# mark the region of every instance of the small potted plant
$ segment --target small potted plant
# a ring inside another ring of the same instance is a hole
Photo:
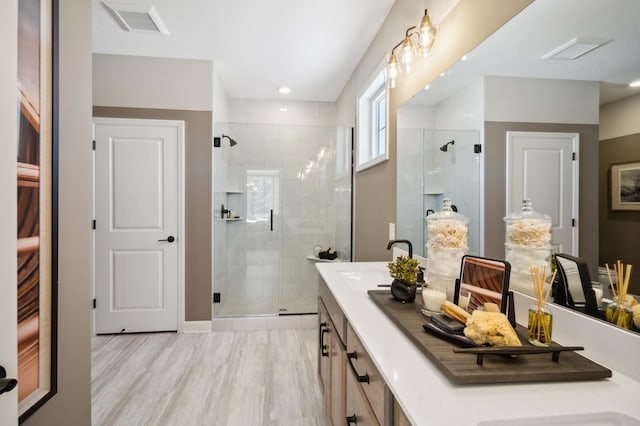
[[[416,280],[418,272],[418,261],[413,258],[403,256],[399,256],[393,261],[388,263],[388,267],[392,278],[394,279],[391,285],[391,290],[393,297],[397,300],[405,302],[410,302],[415,299],[416,289]]]

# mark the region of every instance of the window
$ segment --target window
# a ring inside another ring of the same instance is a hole
[[[372,143],[372,151],[373,157],[377,157],[386,153],[386,104],[385,87],[383,86],[375,95],[374,99],[372,101],[372,128],[373,128],[371,141]]]
[[[267,222],[271,220],[271,214],[278,214],[279,198],[279,171],[275,170],[247,170],[247,190],[246,194],[247,206],[246,220],[248,223],[263,222]]]
[[[358,104],[359,109],[358,112],[358,139],[356,155],[357,159],[356,171],[360,171],[387,160],[388,158],[387,134],[386,129],[387,115],[386,88],[384,71],[381,71],[372,81],[360,97]]]

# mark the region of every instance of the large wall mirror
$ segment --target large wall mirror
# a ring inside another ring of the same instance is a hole
[[[506,132],[552,132],[575,133],[579,134],[578,173],[575,186],[575,244],[558,250],[585,259],[593,281],[598,280],[598,266],[617,261],[640,265],[640,252],[637,248],[640,234],[640,212],[611,210],[610,169],[613,164],[640,160],[640,88],[629,87],[629,83],[640,78],[640,55],[636,54],[640,36],[637,18],[640,14],[640,2],[633,0],[536,0],[405,104],[397,110],[397,195],[397,237],[413,240],[424,251],[424,218],[430,208],[436,211],[442,198],[451,198],[460,212],[470,218],[469,253],[504,259],[504,216],[511,211],[507,208]],[[631,277],[630,293],[640,295],[640,272]]]

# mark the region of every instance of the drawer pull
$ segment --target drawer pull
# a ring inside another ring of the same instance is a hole
[[[354,352],[347,353],[347,358],[350,366],[357,379],[357,381],[361,383],[365,383],[369,384],[370,382],[369,376],[367,372],[363,375],[359,375],[353,364],[351,360],[353,359],[357,359],[357,355],[356,351],[352,351]]]
[[[370,383],[368,374],[366,372],[365,374],[361,376],[356,374],[358,382],[362,383],[366,383],[368,384]]]
[[[349,425],[353,424],[357,425],[357,418],[355,414],[354,415],[346,417],[346,424]]]
[[[325,333],[329,333],[330,330],[327,327],[326,329],[327,323],[321,323],[320,326],[320,343],[319,341],[321,352],[321,356],[326,357],[330,356],[329,355],[328,348],[326,344],[324,342],[324,337]]]

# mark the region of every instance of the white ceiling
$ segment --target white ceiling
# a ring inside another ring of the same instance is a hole
[[[93,0],[93,52],[97,53],[213,60],[229,98],[279,99],[278,87],[285,85],[292,89],[286,99],[313,101],[335,101],[383,22],[395,0],[324,0],[320,1],[292,0],[128,0],[128,4],[154,6],[171,34],[125,32],[99,0]]]
[[[421,91],[411,103],[425,105],[434,105],[483,75],[601,81],[601,104],[639,93],[640,89],[629,88],[627,83],[640,78],[640,0],[535,0],[532,4],[506,24],[473,51],[467,60],[452,67],[446,75],[431,83],[429,90]],[[612,41],[574,60],[539,59],[545,54],[575,37],[584,37],[608,39]]]

